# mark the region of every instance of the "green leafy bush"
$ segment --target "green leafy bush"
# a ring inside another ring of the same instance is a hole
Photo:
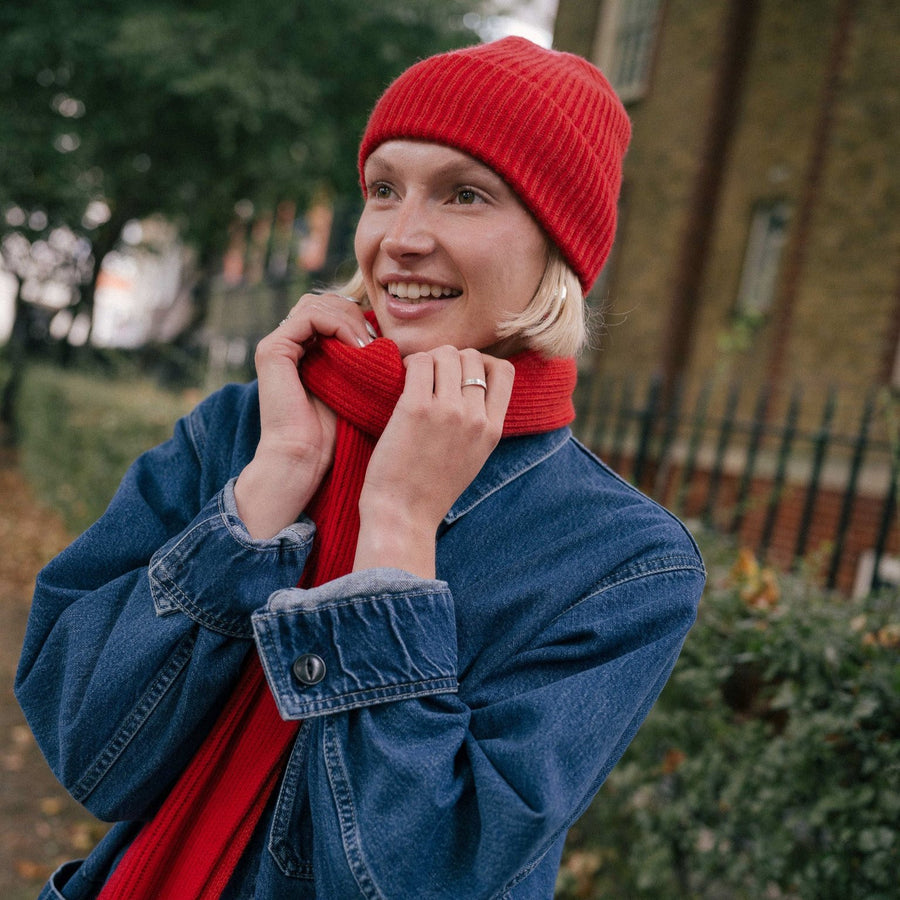
[[[102,514],[128,465],[143,451],[171,436],[176,419],[198,398],[193,392],[175,393],[159,389],[151,380],[137,376],[111,379],[95,374],[74,372],[47,365],[32,365],[26,370],[17,405],[17,427],[20,461],[26,476],[42,500],[60,511],[72,533],[80,532]]]
[[[861,602],[825,595],[796,577],[779,578],[742,553],[728,580],[707,589],[699,618],[661,700],[594,803],[571,833],[557,891],[558,898],[808,898],[818,900],[900,898],[900,594],[874,595]]]

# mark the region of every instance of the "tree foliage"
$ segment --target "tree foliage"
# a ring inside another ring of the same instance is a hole
[[[191,0],[96,0],[88,5],[69,0],[40,0],[34,3],[3,4],[0,10],[0,109],[3,113],[0,152],[0,204],[23,211],[0,225],[3,229],[35,227],[31,212],[40,211],[36,224],[89,230],[93,241],[102,244],[128,220],[159,212],[174,218],[203,251],[221,247],[237,199],[263,205],[286,197],[301,203],[321,188],[343,193],[355,188],[355,151],[368,109],[389,80],[419,56],[476,40],[462,25],[463,6],[456,0],[370,0],[366,2],[302,0]],[[108,220],[96,214],[107,206]]]
[[[0,4],[0,264],[18,279],[14,328],[6,350],[9,375],[0,394],[0,423],[13,423],[18,381],[25,359],[49,334],[52,315],[24,302],[21,294],[78,270],[78,277],[70,280],[74,322],[90,322],[99,263],[114,248],[126,222],[160,213],[178,226],[182,237],[195,248],[203,286],[226,243],[235,208],[267,209],[284,200],[302,207],[313,196],[357,193],[355,154],[368,111],[389,80],[419,57],[478,40],[463,24],[463,13],[479,4],[456,0],[266,0],[102,0],[37,0]],[[67,243],[78,248],[79,260],[62,259],[56,249]],[[60,344],[67,355],[74,338]]]

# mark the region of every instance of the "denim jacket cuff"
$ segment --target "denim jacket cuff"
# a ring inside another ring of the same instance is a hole
[[[253,613],[252,620],[259,654],[280,713],[284,719],[299,719],[397,700],[456,691],[457,643],[453,600],[446,582],[422,579],[397,569],[374,569],[347,575],[313,589],[276,590],[264,611]]]
[[[233,637],[252,638],[249,614],[262,606],[273,590],[297,583],[309,555],[316,527],[304,516],[271,538],[254,541],[239,517],[234,500],[234,477],[203,508],[190,525],[156,552],[151,559],[149,571],[151,591],[156,612],[161,616],[180,611],[207,628]]]

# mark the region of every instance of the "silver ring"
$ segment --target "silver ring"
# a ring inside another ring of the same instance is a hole
[[[461,382],[461,388],[468,386],[477,386],[481,388],[486,391],[488,386],[486,380],[479,378],[469,378],[471,379],[466,379]]]
[[[292,318],[292,313],[290,313],[284,318],[283,318],[279,324],[279,327],[284,325],[286,323]]]
[[[361,301],[359,299],[348,296],[340,293],[335,294],[340,298],[356,305],[359,305]]]

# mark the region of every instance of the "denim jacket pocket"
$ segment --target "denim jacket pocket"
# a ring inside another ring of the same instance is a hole
[[[278,868],[286,877],[300,879],[313,879],[312,852],[312,821],[307,782],[307,760],[309,736],[309,725],[303,725],[298,733],[282,778],[268,839],[268,849]]]

